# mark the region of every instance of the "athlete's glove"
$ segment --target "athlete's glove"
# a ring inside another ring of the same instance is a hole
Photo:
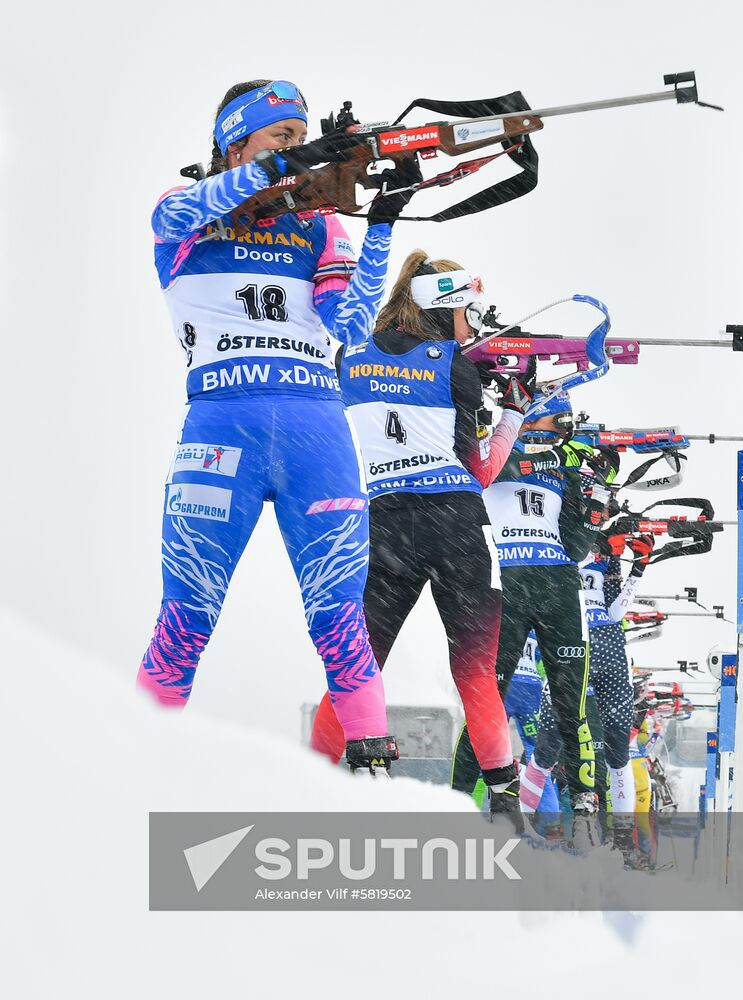
[[[612,556],[621,557],[627,543],[627,535],[623,534],[609,534],[607,535],[601,535],[599,547],[601,551]]]
[[[530,388],[528,383],[513,376],[506,378],[497,374],[494,379],[500,390],[500,397],[497,404],[505,410],[510,410],[523,415],[532,402],[533,396],[533,387]]]
[[[600,482],[608,485],[614,481],[619,470],[620,460],[619,452],[615,448],[609,447],[596,450],[594,454],[585,456],[586,463],[591,469],[596,477]]]
[[[630,538],[627,543],[628,548],[635,554],[631,575],[636,576],[642,576],[649,562],[650,557],[654,549],[655,541],[653,536],[649,534],[644,534]]]
[[[346,159],[350,150],[359,145],[359,137],[353,135],[340,132],[324,136],[307,144],[294,146],[278,151],[275,155],[280,167],[282,158],[286,165],[283,174],[301,173],[314,166],[324,163],[340,162]]]
[[[410,187],[423,180],[418,161],[414,155],[400,160],[393,169],[387,169],[377,176],[380,188],[395,191],[399,189],[405,189],[389,195],[384,195],[381,189],[372,202],[367,213],[367,222],[369,226],[385,223],[393,225],[415,193]]]
[[[558,445],[553,446],[550,450],[558,459],[560,465],[569,468],[578,468],[583,464],[586,454],[593,454],[593,449],[579,442],[569,441]]]
[[[532,403],[536,387],[536,358],[530,357],[524,375],[520,377],[503,375],[495,372],[490,372],[490,378],[498,387],[500,394],[498,405],[505,409],[511,410],[523,415]],[[487,366],[489,362],[479,362],[480,366]]]

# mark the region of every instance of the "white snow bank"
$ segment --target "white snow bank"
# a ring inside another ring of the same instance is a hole
[[[361,913],[149,913],[147,909],[147,815],[149,810],[396,809],[458,810],[463,804],[455,792],[406,780],[354,779],[300,749],[265,734],[251,733],[187,712],[175,719],[152,707],[106,666],[54,641],[26,621],[0,612],[6,666],[1,728],[4,750],[3,892],[0,981],[6,995],[20,998],[74,995],[82,1000],[166,996],[190,998],[270,991],[271,995],[311,998],[343,995],[361,980],[365,996],[414,991],[430,1000],[457,995],[495,975],[499,993],[524,986],[526,968],[530,991],[562,983],[568,996],[572,972],[605,984],[610,963],[630,958],[626,941],[643,950],[648,943],[668,943],[666,928],[673,926],[674,945],[681,953],[698,942],[696,927],[709,926],[701,914],[674,920],[666,914],[653,914],[644,922],[625,915],[608,922],[599,914],[559,914],[398,913],[366,915]],[[732,945],[741,928],[738,916],[714,916],[716,946]],[[693,987],[693,967],[685,970],[686,987]]]

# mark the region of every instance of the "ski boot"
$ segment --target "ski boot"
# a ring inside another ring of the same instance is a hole
[[[576,796],[572,804],[573,815],[572,832],[572,845],[575,850],[582,852],[593,850],[601,845],[601,838],[598,823],[598,813],[596,795],[592,792],[583,792]]]
[[[483,771],[483,779],[487,785],[489,802],[490,818],[491,823],[495,816],[507,815],[517,833],[522,834],[524,830],[524,823],[520,807],[519,798],[520,783],[515,762],[504,767],[487,769]]]
[[[346,759],[352,774],[361,769],[368,769],[373,778],[377,772],[380,768],[388,777],[391,761],[399,759],[399,750],[396,739],[390,736],[383,737],[369,737],[362,739],[348,741],[346,745]]]
[[[635,867],[634,819],[634,814],[614,813],[613,818],[613,823],[611,843],[612,849],[619,851],[622,855],[625,868],[631,869]]]

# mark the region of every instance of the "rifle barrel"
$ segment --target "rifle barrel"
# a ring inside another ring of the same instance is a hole
[[[589,102],[576,103],[539,109],[526,109],[522,112],[514,111],[496,115],[480,117],[476,119],[466,118],[448,122],[454,126],[473,121],[493,121],[516,117],[523,114],[525,118],[531,116],[540,118],[565,115],[577,113],[672,100],[677,100],[677,94],[676,90],[671,90]]]
[[[689,440],[694,440],[707,441],[710,443],[714,443],[717,441],[743,441],[743,436],[736,436],[712,434],[706,435],[683,435]]]
[[[637,601],[650,600],[666,600],[685,601],[689,601],[692,599],[687,595],[647,595],[643,594],[638,596]]]
[[[701,347],[707,346],[714,347],[730,347],[734,344],[732,339],[691,339],[687,340],[675,339],[646,338],[635,341],[642,346],[675,346],[686,347],[690,346]]]

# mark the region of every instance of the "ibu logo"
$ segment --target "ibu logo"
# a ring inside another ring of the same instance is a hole
[[[452,291],[454,288],[454,284],[452,278],[439,278],[437,284],[439,292],[444,293]]]

